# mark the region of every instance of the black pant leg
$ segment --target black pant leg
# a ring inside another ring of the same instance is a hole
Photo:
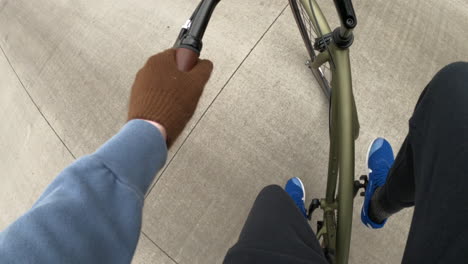
[[[406,207],[414,206],[415,184],[415,180],[413,170],[413,152],[409,137],[407,137],[402,145],[388,176],[385,184],[379,192],[377,196],[378,202],[384,211],[389,214],[393,214]]]
[[[468,156],[468,63],[459,63],[449,64],[439,72],[428,85],[421,96],[410,122],[409,133],[397,157],[386,184],[383,189],[382,202],[392,209],[397,211],[404,207],[415,205],[414,213],[403,260],[404,263],[459,263],[468,261],[468,228],[466,224],[468,220]]]
[[[289,263],[293,264],[306,263],[327,263],[322,250],[316,237],[309,225],[307,221],[289,196],[282,188],[276,185],[272,185],[264,188],[258,196],[252,208],[240,235],[239,240],[228,252],[223,263],[240,263],[244,264],[253,263]]]

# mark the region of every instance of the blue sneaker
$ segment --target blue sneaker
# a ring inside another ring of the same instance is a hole
[[[367,158],[367,165],[369,169],[369,181],[365,193],[365,198],[363,206],[361,212],[361,219],[364,225],[368,226],[367,227],[376,229],[381,228],[386,224],[387,218],[381,223],[376,223],[371,220],[368,214],[369,210],[369,206],[371,198],[377,188],[385,184],[387,176],[392,165],[394,161],[394,157],[392,148],[388,141],[382,138],[376,138],[369,147]]]
[[[302,182],[299,178],[295,177],[288,180],[285,187],[285,191],[289,194],[301,212],[304,216],[305,217],[307,217],[305,206],[305,191],[304,186]]]

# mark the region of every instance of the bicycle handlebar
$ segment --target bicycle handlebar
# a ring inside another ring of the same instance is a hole
[[[349,30],[354,28],[357,24],[357,19],[354,10],[353,5],[351,0],[334,0],[335,5],[337,10],[342,24],[345,28]]]
[[[191,49],[185,48],[177,48],[176,51],[176,62],[177,66],[180,71],[187,72],[189,71],[197,64],[199,56],[199,53],[197,53]]]
[[[178,37],[174,45],[176,49],[176,62],[180,71],[190,71],[196,64],[203,46],[202,39],[212,14],[216,6],[220,0],[202,0],[190,18],[182,28]]]

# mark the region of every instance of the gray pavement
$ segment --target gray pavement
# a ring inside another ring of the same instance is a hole
[[[289,177],[298,176],[303,179],[309,199],[323,196],[328,146],[327,103],[305,65],[306,53],[286,1],[240,1],[221,1],[206,34],[203,56],[214,61],[215,69],[193,119],[171,150],[166,167],[159,174],[146,199],[142,234],[133,263],[220,263],[227,249],[234,243],[256,195],[263,186],[270,184],[283,184]],[[0,229],[2,229],[29,208],[57,173],[76,158],[93,151],[120,128],[125,120],[128,96],[135,73],[150,55],[171,46],[181,24],[196,6],[197,1],[180,0],[136,1],[52,1],[0,0],[0,110],[2,114],[0,130]],[[451,62],[468,59],[468,2],[461,0],[444,1],[428,0],[403,1],[359,0],[354,2],[359,22],[351,55],[354,87],[361,124],[361,134],[356,145],[356,173],[365,173],[364,159],[368,143],[376,136],[386,137],[398,149],[407,131],[407,121],[421,91],[438,69]],[[361,199],[355,202],[352,245],[350,263],[397,263],[401,260],[412,214],[412,210],[406,210],[390,220],[386,228],[378,231],[372,231],[360,225],[359,214]],[[337,17],[331,1],[318,0],[328,17]]]

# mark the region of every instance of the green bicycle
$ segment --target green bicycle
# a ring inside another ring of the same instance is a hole
[[[354,142],[357,138],[359,133],[359,122],[352,88],[351,69],[349,55],[349,49],[353,42],[353,29],[358,25],[351,0],[333,0],[341,22],[341,26],[332,31],[316,0],[288,0],[309,56],[306,63],[330,102],[329,120],[330,144],[326,197],[322,199],[313,199],[309,207],[308,214],[309,221],[315,209],[319,208],[323,209],[323,220],[317,222],[317,238],[322,241],[322,246],[326,256],[331,263],[348,263],[351,236],[353,205],[354,198],[361,188],[366,188],[367,182],[367,176],[361,176],[359,181],[354,179]],[[174,46],[177,50],[176,58],[180,70],[188,71],[195,65],[202,48],[202,38],[212,13],[219,0],[203,0],[182,29]]]
[[[307,63],[320,86],[330,101],[330,115],[329,119],[330,141],[330,148],[326,194],[324,199],[314,199],[309,208],[309,217],[316,208],[320,207],[323,211],[323,221],[318,221],[317,232],[318,239],[323,239],[322,245],[329,260],[334,263],[347,263],[349,254],[352,223],[353,200],[360,188],[365,188],[367,184],[367,176],[361,176],[359,181],[354,181],[354,142],[359,134],[359,122],[352,87],[351,69],[349,55],[349,49],[353,42],[353,29],[358,25],[351,0],[335,0],[334,2],[340,18],[341,26],[332,31],[316,0],[288,0],[310,58]]]

